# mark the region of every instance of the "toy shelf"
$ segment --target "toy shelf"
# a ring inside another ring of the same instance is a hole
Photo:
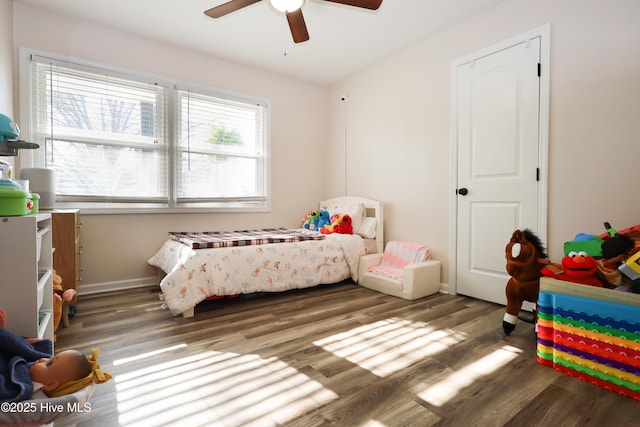
[[[538,321],[537,360],[541,364],[634,399],[640,400],[640,295],[627,292],[584,285],[543,277],[540,282],[540,291],[538,301]]]
[[[21,336],[53,339],[53,279],[52,221],[50,213],[39,213],[22,216],[10,216],[0,217],[0,289],[2,296],[1,304],[7,315],[6,328]]]

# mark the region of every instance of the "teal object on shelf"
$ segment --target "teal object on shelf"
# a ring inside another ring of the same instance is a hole
[[[10,118],[4,114],[0,114],[0,141],[5,140],[18,139],[20,132],[18,125]]]

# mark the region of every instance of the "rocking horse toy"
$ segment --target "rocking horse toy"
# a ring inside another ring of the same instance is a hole
[[[506,288],[507,305],[502,324],[503,330],[507,336],[515,329],[517,319],[524,301],[536,303],[539,291],[541,273],[541,265],[547,257],[545,249],[540,240],[531,230],[527,229],[522,231],[517,230],[513,233],[510,240],[505,249],[507,262],[506,267],[507,272],[511,277],[508,282]]]

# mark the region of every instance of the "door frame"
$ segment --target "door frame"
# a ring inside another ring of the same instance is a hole
[[[450,146],[450,205],[449,209],[451,221],[449,223],[449,281],[447,290],[449,294],[457,294],[457,282],[458,198],[456,191],[458,187],[458,136],[457,132],[458,122],[458,68],[463,65],[489,55],[535,38],[540,37],[539,120],[538,126],[539,134],[538,160],[540,173],[539,178],[538,209],[538,221],[536,233],[545,244],[548,240],[547,235],[548,177],[549,106],[550,88],[550,24],[548,23],[534,29],[467,55],[452,62],[451,73],[451,115]]]

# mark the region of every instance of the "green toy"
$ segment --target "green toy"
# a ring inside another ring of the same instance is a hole
[[[308,229],[314,231],[314,230],[318,230],[318,225],[320,217],[320,212],[316,211],[315,211],[308,213],[303,224],[303,228]]]

